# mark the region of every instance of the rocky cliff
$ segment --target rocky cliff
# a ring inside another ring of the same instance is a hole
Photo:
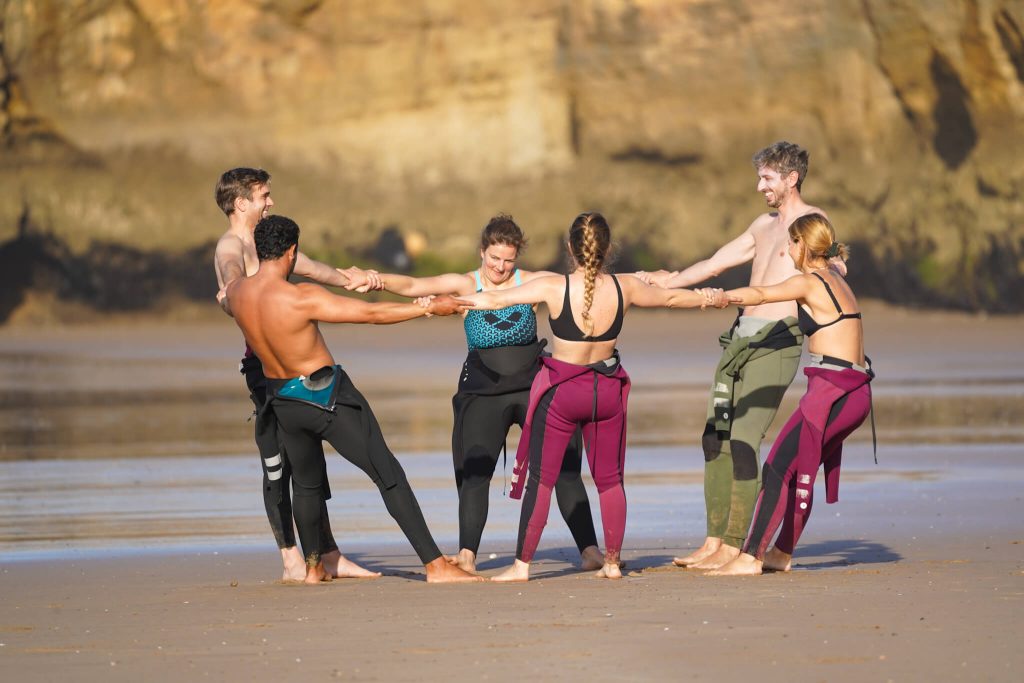
[[[867,292],[890,299],[996,310],[1024,309],[1021,263],[1024,258],[1024,166],[1018,160],[1024,144],[1024,0],[808,0],[795,6],[734,0],[546,0],[458,2],[453,0],[266,0],[0,0],[0,240],[15,239],[27,209],[40,229],[80,253],[99,243],[181,253],[213,239],[224,224],[209,196],[220,169],[257,164],[273,171],[279,210],[304,224],[306,244],[326,254],[355,255],[389,225],[426,235],[430,252],[455,260],[472,251],[473,233],[496,210],[511,211],[534,237],[534,259],[550,259],[560,234],[580,209],[600,208],[640,260],[680,265],[707,254],[763,210],[749,158],[755,150],[779,138],[799,142],[812,152],[804,196],[828,210],[843,237],[857,247],[851,269]]]

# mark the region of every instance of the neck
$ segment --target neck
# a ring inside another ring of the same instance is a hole
[[[806,274],[818,270],[827,268],[829,263],[824,259],[816,258],[805,262],[802,271]]]
[[[798,191],[794,188],[787,196],[781,205],[777,209],[783,224],[788,226],[795,218],[803,213],[807,210],[808,206],[802,199]]]
[[[255,223],[251,223],[243,217],[236,214],[229,215],[229,231],[242,236],[252,236],[255,228]]]
[[[286,280],[292,271],[291,265],[286,257],[282,257],[274,260],[260,260],[259,269],[253,277]]]

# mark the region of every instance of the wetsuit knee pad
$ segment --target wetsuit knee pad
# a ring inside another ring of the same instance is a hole
[[[710,462],[716,459],[721,453],[723,443],[713,425],[707,424],[702,438],[702,445],[706,462]]]
[[[734,479],[738,481],[747,481],[756,479],[758,472],[757,454],[753,447],[746,443],[741,441],[730,441],[730,449],[732,454]]]

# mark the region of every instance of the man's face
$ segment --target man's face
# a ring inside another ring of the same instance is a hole
[[[757,191],[764,194],[768,207],[773,208],[777,208],[781,206],[787,197],[790,191],[790,185],[784,177],[777,171],[766,166],[763,166],[758,169],[758,178]]]
[[[262,219],[270,214],[270,209],[274,206],[269,183],[267,184],[258,184],[252,188],[251,199],[242,198],[239,202],[236,210],[241,210],[246,217],[249,224],[253,226]]]

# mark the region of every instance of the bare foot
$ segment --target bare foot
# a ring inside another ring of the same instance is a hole
[[[283,565],[282,581],[287,582],[301,582],[305,580],[307,574],[305,561],[300,551],[297,546],[291,546],[289,547],[280,549]]]
[[[682,557],[676,557],[672,560],[674,565],[682,567],[689,567],[697,564],[718,550],[722,544],[722,539],[708,536],[701,547],[689,555]]]
[[[618,579],[622,577],[619,564],[617,563],[605,562],[600,570],[594,574],[599,578]]]
[[[464,571],[470,573],[476,573],[476,553],[466,548],[461,548],[458,554],[451,556],[445,556],[446,561],[450,564],[458,567]]]
[[[445,557],[441,556],[425,565],[426,573],[426,579],[428,583],[449,583],[472,582],[482,582],[487,580],[483,577],[478,576],[469,573],[457,566],[449,563]]]
[[[787,572],[791,570],[792,560],[792,555],[788,554],[773,547],[766,554],[763,560],[763,569],[772,571]]]
[[[333,579],[326,573],[322,560],[314,564],[308,564],[307,567],[305,577],[303,583],[309,585],[317,585],[323,582],[329,582]]]
[[[705,573],[706,576],[739,576],[760,575],[762,572],[762,561],[757,559],[753,556],[746,553],[741,553],[731,561],[719,568]]]
[[[724,543],[722,543],[718,550],[708,556],[703,560],[691,566],[698,569],[718,569],[736,558],[740,553],[740,549]]]
[[[600,569],[604,564],[604,558],[598,546],[587,546],[581,553],[581,569],[586,571]]]
[[[373,572],[349,560],[343,555],[339,551],[335,550],[322,556],[323,562],[325,570],[329,576],[336,578],[377,578],[381,576],[381,572]]]
[[[529,563],[516,559],[512,566],[490,579],[494,582],[526,582],[529,578]]]

